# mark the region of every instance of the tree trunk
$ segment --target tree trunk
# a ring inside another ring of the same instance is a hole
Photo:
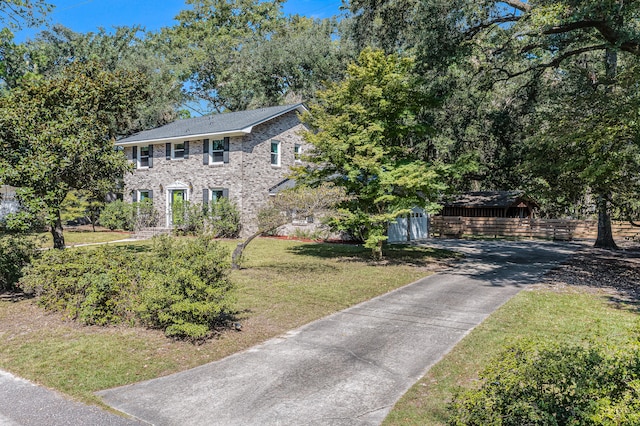
[[[232,254],[232,269],[240,269],[240,263],[242,256],[244,250],[249,243],[254,239],[263,233],[264,231],[260,230],[255,233],[242,242],[237,245]]]
[[[599,196],[597,205],[598,209],[598,229],[597,238],[594,247],[615,250],[618,248],[613,238],[610,215],[608,209],[608,202],[606,196]]]
[[[65,243],[63,233],[63,228],[59,210],[57,216],[55,222],[51,227],[51,232],[53,239],[54,246],[53,244],[54,249],[65,249]]]

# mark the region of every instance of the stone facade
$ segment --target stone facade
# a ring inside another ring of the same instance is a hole
[[[304,145],[300,133],[305,127],[297,118],[296,111],[292,111],[254,127],[249,135],[229,137],[228,162],[204,164],[204,157],[210,155],[204,153],[203,140],[184,138],[189,144],[188,158],[174,159],[166,159],[166,143],[153,143],[152,167],[139,167],[125,177],[124,200],[138,199],[141,191],[151,191],[154,204],[161,214],[161,226],[170,227],[171,222],[169,206],[173,191],[184,191],[185,197],[189,202],[202,203],[204,198],[203,189],[224,190],[231,200],[235,202],[241,213],[242,236],[257,231],[256,217],[259,210],[268,201],[269,189],[286,179],[290,172],[290,166],[295,165],[294,150],[295,145]],[[276,141],[280,143],[280,166],[271,165],[271,143]],[[123,150],[130,161],[134,161],[133,146],[128,146]],[[137,153],[149,143],[141,143],[136,148]]]

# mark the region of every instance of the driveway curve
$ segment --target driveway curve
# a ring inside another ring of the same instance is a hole
[[[580,246],[572,243],[443,240],[430,240],[424,245],[457,250],[465,253],[465,259],[446,271],[427,277],[407,286],[314,322],[238,354],[191,370],[144,382],[99,392],[105,403],[142,421],[158,425],[379,425],[398,399],[435,363],[454,347],[460,340],[491,313],[529,284],[536,283],[546,271],[562,261]]]

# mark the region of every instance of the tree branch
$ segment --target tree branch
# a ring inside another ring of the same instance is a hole
[[[506,74],[506,78],[501,80],[503,81],[511,79],[528,73],[545,69],[550,68],[555,68],[559,66],[564,60],[570,57],[591,51],[600,50],[606,49],[606,45],[602,44],[602,45],[587,46],[582,48],[569,51],[563,54],[558,56],[554,59],[552,61],[536,65],[515,73],[511,73],[506,70],[499,70]]]
[[[621,50],[640,56],[640,42],[638,41],[631,40],[620,43],[623,36],[613,28],[604,20],[583,20],[562,25],[554,26],[543,31],[542,33],[546,35],[559,34],[567,33],[575,30],[591,28],[597,30],[607,42],[614,46],[618,45]]]
[[[566,24],[562,25],[553,26],[543,31],[543,34],[547,35],[556,34],[560,34],[570,32],[578,29],[591,28],[597,28],[598,25],[605,24],[605,21],[587,20],[585,21],[579,21]]]
[[[528,3],[518,0],[502,0],[502,2],[508,5],[513,7],[518,10],[522,12],[530,12],[532,8],[532,6]]]
[[[522,17],[514,15],[509,15],[509,16],[497,18],[477,25],[470,28],[469,30],[465,31],[464,35],[466,39],[471,39],[477,35],[480,32],[485,29],[493,26],[497,24],[512,22],[518,22]]]

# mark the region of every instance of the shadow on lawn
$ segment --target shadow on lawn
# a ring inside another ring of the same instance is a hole
[[[640,312],[640,250],[610,251],[590,248],[582,250],[550,272],[545,278],[546,283],[554,287],[562,284],[585,289],[591,292],[604,292],[608,300],[620,309],[627,309]]]
[[[380,261],[375,260],[370,249],[368,249],[360,245],[324,243],[311,243],[309,244],[302,244],[289,248],[288,251],[298,255],[329,259],[333,259],[345,262],[365,262],[374,265],[396,265],[427,266],[435,262],[445,260],[452,260],[460,258],[461,254],[443,249],[422,247],[407,245],[388,245],[383,248],[384,259]]]

